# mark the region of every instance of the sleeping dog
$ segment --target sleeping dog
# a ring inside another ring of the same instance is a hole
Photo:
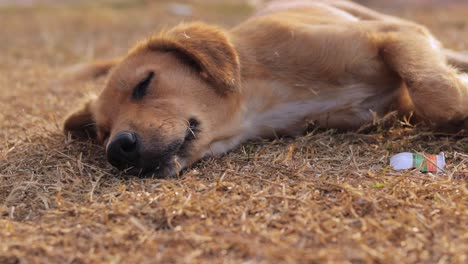
[[[182,24],[141,41],[123,58],[89,65],[76,72],[77,76],[109,74],[106,85],[98,97],[91,100],[65,120],[65,132],[78,137],[92,137],[105,146],[108,160],[112,165],[133,174],[153,174],[160,177],[171,176],[204,157],[222,155],[250,139],[271,137],[279,135],[292,136],[301,134],[311,122],[323,128],[355,129],[372,121],[375,116],[383,116],[391,111],[412,112],[421,120],[440,126],[458,125],[467,128],[468,121],[468,56],[444,48],[425,27],[409,21],[379,13],[349,1],[339,0],[270,1],[253,16],[230,30],[202,23]]]

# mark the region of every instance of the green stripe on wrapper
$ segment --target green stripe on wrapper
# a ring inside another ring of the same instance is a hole
[[[418,169],[422,172],[427,172],[427,164],[424,156],[417,154],[413,153],[413,166]]]

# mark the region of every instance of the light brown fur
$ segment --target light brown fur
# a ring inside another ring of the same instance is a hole
[[[462,72],[468,69],[467,55],[444,49],[425,27],[412,22],[382,14],[348,1],[334,0],[308,1],[272,1],[253,17],[229,31],[201,23],[182,24],[170,30],[151,37],[137,45],[125,58],[106,64],[107,69],[113,68],[105,88],[97,99],[91,102],[82,110],[70,116],[65,123],[65,131],[77,134],[95,135],[105,144],[121,131],[131,131],[137,134],[140,141],[138,171],[149,169],[160,176],[172,175],[203,157],[225,153],[248,139],[278,135],[296,135],[302,133],[310,121],[327,128],[354,129],[372,121],[374,114],[382,116],[393,110],[412,111],[423,120],[439,126],[462,125],[468,119],[468,77]],[[149,72],[155,73],[145,97],[137,100],[131,94]],[[89,76],[105,72],[101,64],[84,70]],[[196,131],[190,131],[189,119],[200,121]],[[196,138],[191,140],[187,131],[193,132]]]

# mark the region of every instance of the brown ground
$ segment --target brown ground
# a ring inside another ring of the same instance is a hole
[[[247,144],[223,158],[203,161],[176,179],[142,179],[121,175],[106,164],[102,148],[85,143],[67,140],[61,133],[61,120],[85,95],[99,90],[103,81],[59,87],[50,84],[64,66],[93,59],[111,57],[122,53],[138,39],[162,27],[192,18],[232,25],[248,15],[252,10],[238,1],[222,4],[216,1],[197,1],[194,17],[186,18],[170,15],[165,1],[106,1],[95,4],[77,4],[74,0],[63,6],[4,7],[0,9],[0,175],[0,263],[56,263],[239,262],[267,262],[438,263],[468,263],[468,211],[467,207],[468,151],[468,137],[432,133],[423,128],[413,128],[397,123],[393,129],[377,131],[369,134],[339,133],[332,131],[316,131],[301,138]],[[396,6],[388,7],[391,12],[422,22],[428,26],[451,48],[468,49],[468,4],[454,6],[404,8]],[[446,171],[442,175],[422,174],[414,171],[396,172],[388,168],[389,156],[400,151],[435,153],[445,150],[448,160]]]

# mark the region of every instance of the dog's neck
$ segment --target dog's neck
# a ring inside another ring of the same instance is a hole
[[[218,132],[218,137],[211,145],[209,154],[214,155],[222,154],[228,151],[247,140],[258,138],[269,138],[284,135],[296,135],[307,126],[306,117],[311,111],[316,111],[327,108],[327,102],[321,103],[314,103],[302,95],[297,93],[287,87],[280,81],[275,79],[275,73],[271,72],[265,65],[260,64],[256,58],[255,47],[250,47],[239,41],[235,42],[241,66],[241,78],[239,91],[231,95],[233,104],[239,106],[232,108],[237,110],[230,112],[231,116],[225,121],[230,120],[231,124],[226,126],[224,130]]]

